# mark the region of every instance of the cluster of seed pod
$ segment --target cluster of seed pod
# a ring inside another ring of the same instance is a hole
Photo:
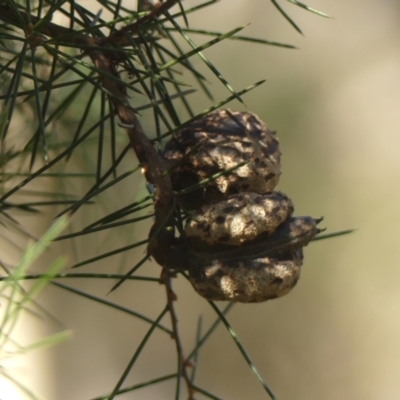
[[[170,252],[167,267],[174,269],[185,269],[194,288],[200,295],[210,300],[224,300],[236,302],[260,302],[286,295],[297,283],[303,258],[302,248],[320,231],[316,225],[321,221],[308,217],[292,217],[294,207],[292,201],[284,194],[274,190],[279,181],[280,171],[280,154],[278,138],[256,115],[248,112],[234,112],[227,109],[210,113],[179,132],[166,145],[164,155],[171,163],[171,180],[174,190],[178,193],[180,205],[188,214],[183,236]]]

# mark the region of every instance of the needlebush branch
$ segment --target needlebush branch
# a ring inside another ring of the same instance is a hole
[[[121,1],[105,0],[97,1],[112,17],[106,19],[83,6],[79,1],[49,0],[26,1],[2,0],[0,4],[0,121],[1,154],[0,163],[0,223],[25,238],[35,237],[24,225],[24,216],[31,215],[44,222],[43,208],[52,205],[51,216],[63,221],[81,212],[81,206],[95,208],[101,196],[115,193],[118,184],[124,184],[134,199],[130,204],[92,218],[85,226],[60,235],[59,231],[45,243],[73,240],[82,241],[86,238],[128,225],[133,228],[143,220],[151,220],[153,224],[146,238],[135,239],[134,243],[100,251],[95,256],[71,262],[70,268],[81,267],[104,260],[143,245],[147,245],[146,252],[133,262],[127,272],[90,272],[86,273],[62,272],[57,268],[39,273],[0,263],[5,275],[0,277],[0,296],[13,285],[5,310],[24,308],[46,284],[120,312],[150,325],[141,342],[132,354],[129,363],[107,395],[95,399],[109,399],[169,380],[175,380],[174,398],[196,399],[199,393],[206,398],[217,399],[221,398],[194,382],[199,365],[200,351],[222,322],[240,352],[270,398],[277,398],[256,368],[226,317],[233,303],[222,310],[210,301],[211,306],[218,317],[208,328],[199,318],[194,349],[190,353],[185,350],[179,327],[177,306],[180,300],[172,289],[174,277],[189,277],[185,271],[173,271],[167,266],[170,249],[177,245],[176,231],[184,237],[183,222],[189,213],[179,204],[179,196],[204,187],[246,165],[245,161],[178,191],[173,189],[170,175],[180,164],[171,163],[162,155],[159,147],[164,140],[235,99],[244,104],[244,96],[262,84],[264,79],[237,90],[203,52],[226,40],[233,40],[292,49],[292,45],[264,39],[238,35],[247,25],[221,32],[190,28],[190,16],[203,8],[212,6],[217,1],[208,1],[186,9],[186,2],[171,0],[155,3],[151,1],[139,0],[135,10],[126,7]],[[61,282],[70,279],[110,281],[110,293],[126,281],[162,286],[166,293],[165,307],[154,319],[125,306]],[[159,331],[171,335],[175,348],[174,373],[124,387],[125,381],[151,338]],[[78,195],[66,189],[62,192],[28,189],[39,178],[55,178],[56,182],[63,182],[70,178],[91,179]],[[72,172],[65,167],[66,163],[70,166],[75,156],[87,150],[94,167]],[[136,195],[130,185],[132,176],[141,178],[142,173],[152,193]],[[135,275],[150,258],[160,265],[159,277]],[[214,100],[207,72],[229,93],[225,99]],[[200,112],[193,106],[192,99],[201,92],[213,104]],[[15,303],[16,293],[22,293],[25,281],[36,282],[21,303]],[[300,28],[276,0],[270,1],[300,34]],[[298,1],[288,0],[294,5],[321,16],[328,16]],[[66,26],[52,22],[57,12],[68,20]],[[346,234],[348,230],[319,236],[316,240]],[[49,196],[50,200],[26,200],[25,196]],[[206,40],[197,45],[191,34],[202,35]],[[36,395],[28,388],[22,388],[33,399]],[[1,340],[11,340],[11,329]],[[191,76],[198,88],[193,88],[187,76]],[[122,166],[128,159],[130,169],[124,171]],[[163,320],[167,313],[170,318],[169,325]],[[151,118],[144,114],[145,110],[153,112]],[[151,205],[155,210],[144,215]],[[10,380],[16,379],[1,370]],[[120,134],[125,131],[126,141]],[[121,142],[124,148],[118,153]],[[137,160],[132,161],[133,152]],[[202,144],[192,150],[197,151]]]

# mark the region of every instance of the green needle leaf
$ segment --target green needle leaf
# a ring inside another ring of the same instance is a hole
[[[278,0],[271,0],[274,5],[281,14],[293,27],[296,31],[303,35],[303,33],[296,23],[292,20],[288,14],[284,11],[277,1]]]
[[[287,0],[290,2],[296,5],[309,11],[318,15],[326,18],[330,18],[330,16],[329,15],[315,9],[311,7],[296,0]]]
[[[322,235],[317,235],[319,236],[314,237],[312,241],[324,240],[325,239],[336,237],[349,234],[355,231],[354,229],[348,229],[350,230],[346,230],[335,232]]]
[[[228,321],[225,317],[224,313],[216,306],[214,302],[208,300],[208,302],[217,314],[227,329],[230,335],[234,341],[236,345],[255,375],[266,391],[269,395],[272,400],[277,400],[277,399],[251,360],[245,349],[241,343],[236,333],[231,326]]]

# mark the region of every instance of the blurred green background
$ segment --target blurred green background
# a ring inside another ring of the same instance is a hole
[[[303,30],[305,38],[298,34],[267,0],[224,1],[189,16],[190,27],[224,32],[247,23],[252,23],[241,34],[295,45],[299,49],[291,50],[227,40],[204,52],[237,90],[265,78],[268,82],[243,97],[248,108],[236,101],[228,105],[233,109],[254,112],[277,132],[281,143],[283,171],[279,188],[294,200],[297,215],[323,216],[327,232],[356,228],[351,235],[313,243],[306,248],[301,280],[293,292],[284,298],[260,304],[237,304],[229,314],[229,319],[259,370],[280,400],[311,400],[400,399],[400,267],[399,217],[400,139],[400,62],[399,39],[400,3],[393,1],[349,1],[315,0],[309,5],[329,14],[333,19],[324,19],[287,3],[282,5]],[[41,298],[41,303],[62,321],[51,326],[34,317],[28,317],[20,329],[21,335],[43,336],[63,326],[74,330],[73,340],[51,349],[27,355],[22,364],[9,366],[26,375],[27,382],[47,399],[74,400],[89,399],[112,390],[149,326],[121,313],[51,287]],[[200,352],[197,383],[224,399],[267,399],[267,395],[243,359],[222,325]],[[60,253],[67,254],[71,264],[145,238],[151,221],[138,224],[134,232],[130,226],[79,240],[55,244],[49,259]],[[156,331],[125,383],[132,384],[175,371],[175,346],[168,335]],[[178,297],[177,308],[184,347],[188,350],[194,345],[197,320],[202,313],[205,327],[215,319],[215,315],[207,303],[195,293],[187,281],[180,278],[174,282]],[[100,196],[97,207],[86,206],[74,218],[71,232],[145,194],[144,181],[132,178]],[[165,303],[165,289],[155,284],[128,282],[106,297],[155,318]],[[83,271],[128,271],[143,255],[144,247],[84,267]],[[117,398],[126,399],[173,399],[174,382],[168,382]],[[109,291],[111,282],[72,280],[67,282],[102,297]],[[90,179],[61,183],[77,194],[84,193],[92,184]],[[210,106],[211,102],[199,91],[192,100],[196,113]],[[216,101],[226,98],[230,93],[210,74]],[[74,171],[82,171],[96,162],[87,157],[77,158]],[[140,274],[158,276],[161,269],[153,262],[148,262]],[[46,225],[34,227],[37,221],[27,220],[32,232],[42,233]],[[132,164],[127,157],[124,165],[128,170],[137,164],[132,155]],[[191,35],[198,45],[208,39]],[[2,400],[17,399],[11,395],[0,395]],[[60,182],[42,182],[43,188]],[[151,129],[149,119],[142,122]],[[185,6],[199,2],[185,1]]]

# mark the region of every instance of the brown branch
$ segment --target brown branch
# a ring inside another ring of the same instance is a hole
[[[184,379],[185,380],[189,395],[188,400],[195,400],[194,395],[197,391],[192,383],[188,373],[188,368],[189,364],[187,359],[185,358],[181,341],[179,333],[178,325],[178,321],[174,306],[174,301],[176,301],[176,295],[173,291],[172,286],[172,282],[173,272],[167,269],[163,269],[162,275],[166,288],[167,299],[169,312],[171,316],[172,329],[173,333],[173,338],[175,342],[178,358],[181,364],[181,374]]]
[[[40,34],[56,39],[64,45],[82,45],[83,50],[89,48],[86,53],[99,71],[99,76],[102,86],[113,95],[110,99],[119,118],[128,135],[131,146],[135,152],[147,180],[154,185],[156,190],[155,211],[155,222],[150,232],[151,240],[148,251],[160,265],[164,265],[170,248],[174,240],[174,220],[172,211],[174,206],[174,197],[169,177],[163,173],[168,167],[165,160],[158,154],[153,145],[145,133],[135,113],[134,109],[130,106],[125,87],[118,82],[120,78],[117,68],[108,51],[93,49],[93,47],[101,48],[101,40],[80,33],[76,33],[69,29],[50,22],[45,22],[38,28],[38,32],[33,31],[33,26],[39,19],[32,15],[30,19],[31,23],[28,27],[29,31],[25,32],[28,40],[36,46],[40,44]],[[13,9],[5,5],[0,5],[0,19],[19,27],[21,23],[20,18]],[[157,8],[165,11],[167,6],[172,7],[172,1],[168,1]],[[20,10],[19,14],[28,26],[28,15]],[[115,77],[118,79],[110,79],[110,75]],[[143,18],[148,18],[151,13]],[[152,237],[156,233],[157,237]]]

